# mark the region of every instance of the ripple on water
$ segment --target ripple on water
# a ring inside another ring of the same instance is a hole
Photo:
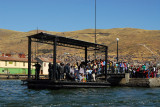
[[[21,85],[19,84],[23,83],[19,80],[1,80],[0,83],[0,106],[26,106],[26,107],[30,106],[34,107],[38,106],[47,106],[52,107],[57,106],[57,107],[61,106],[72,107],[70,106],[83,107],[91,107],[96,106],[101,107],[112,106],[110,107],[118,106],[122,107],[135,106],[141,107],[142,106],[156,106],[160,105],[160,89],[158,88],[145,88],[115,87],[104,88],[94,89],[75,89],[47,90],[36,90],[28,89],[27,86]]]

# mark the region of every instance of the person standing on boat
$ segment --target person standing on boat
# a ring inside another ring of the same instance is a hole
[[[120,69],[120,73],[124,72],[123,71],[123,65],[122,60],[119,65]]]
[[[94,83],[96,81],[95,78],[95,70],[92,70],[92,75]]]
[[[60,63],[60,80],[64,79],[64,64],[62,63]]]
[[[146,70],[146,67],[144,63],[142,66],[143,71]]]
[[[69,73],[70,75],[70,64],[68,64],[70,63],[66,64],[64,68],[64,72],[66,73],[66,78],[68,81],[70,77]]]
[[[34,70],[36,70],[35,75],[35,79],[38,80],[39,79],[39,75],[41,66],[38,62],[34,65],[36,69]]]
[[[92,75],[92,68],[90,64],[92,63],[88,62],[86,68],[87,78],[86,76],[87,80],[87,81],[91,81]]]
[[[83,77],[85,70],[83,65],[81,64],[80,63],[79,73],[82,74]]]
[[[53,71],[52,64],[50,62],[48,66],[49,66],[48,73],[49,71],[49,79],[51,80],[53,77]]]
[[[60,80],[61,73],[60,72],[60,65],[56,63],[56,80]]]

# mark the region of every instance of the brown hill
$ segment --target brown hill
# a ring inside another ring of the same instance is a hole
[[[148,30],[129,28],[116,28],[112,29],[97,29],[97,33],[105,33],[103,34],[97,34],[97,43],[102,44],[108,45],[109,47],[109,55],[115,55],[116,57],[116,42],[117,44],[116,38],[119,38],[119,55],[124,56],[129,59],[130,58],[134,58],[134,60],[148,60],[153,59],[159,57],[160,53],[160,30]],[[35,30],[27,32],[22,32],[14,31],[10,30],[0,29],[0,52],[9,53],[26,53],[27,55],[27,36],[37,33],[37,30]],[[64,36],[76,39],[92,42],[94,42],[94,34],[90,34],[90,33],[94,33],[94,29],[84,29],[86,30],[81,30],[69,32],[55,32],[49,31],[39,30],[39,32],[44,32],[61,36]],[[45,49],[47,50],[52,49],[52,46],[47,46],[43,44],[39,44],[38,49],[40,50]],[[67,50],[72,51],[74,50],[70,49],[66,48],[68,49],[59,49],[62,50],[58,53],[61,53]],[[42,54],[41,51],[39,51],[39,54]],[[34,49],[34,43],[33,45],[33,51]]]

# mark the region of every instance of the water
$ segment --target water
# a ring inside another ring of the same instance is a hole
[[[19,80],[0,80],[0,107],[56,107],[74,107],[72,106],[79,107],[113,107],[118,106],[122,107],[135,106],[139,107],[148,106],[159,106],[160,104],[160,88],[143,88],[123,87],[115,87],[96,89],[71,89],[51,90],[36,90],[28,89],[27,86],[21,85],[22,82]]]

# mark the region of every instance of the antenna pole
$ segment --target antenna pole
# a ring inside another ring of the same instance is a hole
[[[37,35],[38,33],[38,26],[37,28]]]
[[[96,0],[95,1],[95,43],[97,43],[96,38]]]
[[[37,57],[38,45],[38,43],[36,41],[35,48],[35,59]],[[38,26],[37,28],[37,35],[38,33]]]
[[[96,0],[95,1],[95,44],[97,43],[96,38]],[[96,45],[95,46],[95,61],[96,59]]]

